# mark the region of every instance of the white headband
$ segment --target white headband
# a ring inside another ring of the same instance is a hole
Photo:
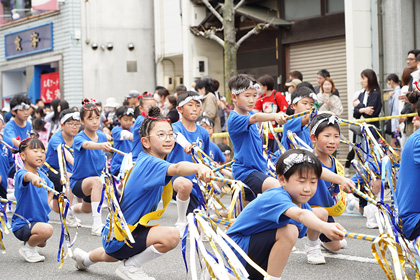
[[[301,100],[306,97],[307,97],[309,96],[298,96],[300,97],[295,97],[297,98],[293,99],[292,104],[296,104],[297,103]],[[316,94],[312,92],[312,93],[309,94],[310,99],[311,98],[315,101],[317,101],[317,96]]]
[[[130,107],[131,108],[128,108],[126,112],[123,114],[129,116],[130,115],[134,116],[134,109]]]
[[[181,101],[178,105],[178,107],[182,107],[189,102],[193,100],[199,102],[201,106],[202,105],[201,101],[201,97],[199,96],[188,96],[185,100]]]
[[[70,113],[67,113],[69,114],[64,115],[60,121],[61,124],[63,124],[68,120],[71,118],[73,118],[75,120],[80,120],[80,113],[78,112],[74,112]]]
[[[3,115],[1,115],[0,113],[0,119],[3,123],[4,121]]]
[[[310,133],[312,134],[316,134],[315,133],[320,124],[325,121],[328,121],[327,125],[328,124],[332,124],[336,123],[339,124],[340,122],[338,118],[336,116],[332,115],[328,118],[324,118],[318,121],[312,128]]]
[[[248,87],[243,88],[239,89],[232,89],[232,93],[236,95],[240,94],[240,93],[244,92],[249,89],[256,89],[257,91],[261,89],[260,85],[257,83],[254,84],[251,80],[248,86]]]
[[[283,173],[284,174],[292,167],[295,165],[300,164],[305,162],[314,163],[314,161],[308,156],[303,154],[299,154],[293,153],[295,154],[292,154],[285,159],[284,160],[285,167]]]
[[[30,108],[30,105],[27,104],[23,102],[19,105],[17,105],[11,109],[13,110],[11,111],[20,110],[26,109],[26,110]]]

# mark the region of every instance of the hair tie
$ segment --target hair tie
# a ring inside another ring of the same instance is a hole
[[[147,115],[146,117],[149,119],[159,121],[165,121],[170,122],[170,119],[164,118],[166,119],[163,119],[151,117]]]

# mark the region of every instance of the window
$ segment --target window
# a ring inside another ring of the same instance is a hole
[[[327,0],[327,11],[325,12],[329,13],[340,12],[344,12],[344,0]]]
[[[321,16],[321,5],[320,0],[284,0],[284,12],[286,20],[296,20],[313,17],[317,17]]]

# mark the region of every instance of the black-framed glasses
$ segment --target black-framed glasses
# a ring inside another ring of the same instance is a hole
[[[167,139],[168,137],[170,141],[175,139],[175,134],[172,132],[165,134],[167,133],[160,132],[155,135],[150,135],[146,137],[149,137],[154,136],[158,137],[159,140],[163,141]]]

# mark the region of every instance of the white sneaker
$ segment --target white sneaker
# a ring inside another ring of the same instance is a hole
[[[378,210],[376,206],[372,204],[368,204],[364,209],[364,213],[366,213],[367,220],[366,225],[367,228],[373,229],[378,228],[378,224],[376,218],[376,214]]]
[[[45,260],[45,257],[40,255],[35,248],[32,249],[27,247],[23,245],[19,250],[19,253],[27,262],[32,263],[41,262]]]
[[[125,261],[122,261],[120,265],[118,267],[115,272],[121,279],[128,280],[136,279],[137,280],[155,280],[155,278],[151,277],[150,277],[143,271],[141,267],[129,266],[125,266]]]
[[[81,225],[81,220],[76,217],[76,216],[69,214],[68,213],[66,220],[67,226],[73,228],[80,227]]]
[[[180,234],[180,237],[182,240],[185,230],[187,224],[185,223],[177,222],[175,225],[175,227],[179,230]]]
[[[307,256],[307,260],[309,264],[317,265],[320,264],[325,264],[326,262],[324,257],[321,252],[321,248],[320,245],[314,246],[316,247],[311,247],[307,245],[305,245],[305,251]]]
[[[341,249],[347,248],[348,245],[346,239],[341,239],[343,240],[340,240]]]
[[[75,267],[79,270],[85,270],[89,267],[85,265],[84,265],[83,261],[89,254],[90,253],[86,252],[79,248],[76,248],[74,251],[72,257],[74,261],[75,259]]]
[[[101,236],[103,227],[104,227],[104,224],[100,224],[98,225],[92,225],[91,234],[91,235],[96,236]]]

